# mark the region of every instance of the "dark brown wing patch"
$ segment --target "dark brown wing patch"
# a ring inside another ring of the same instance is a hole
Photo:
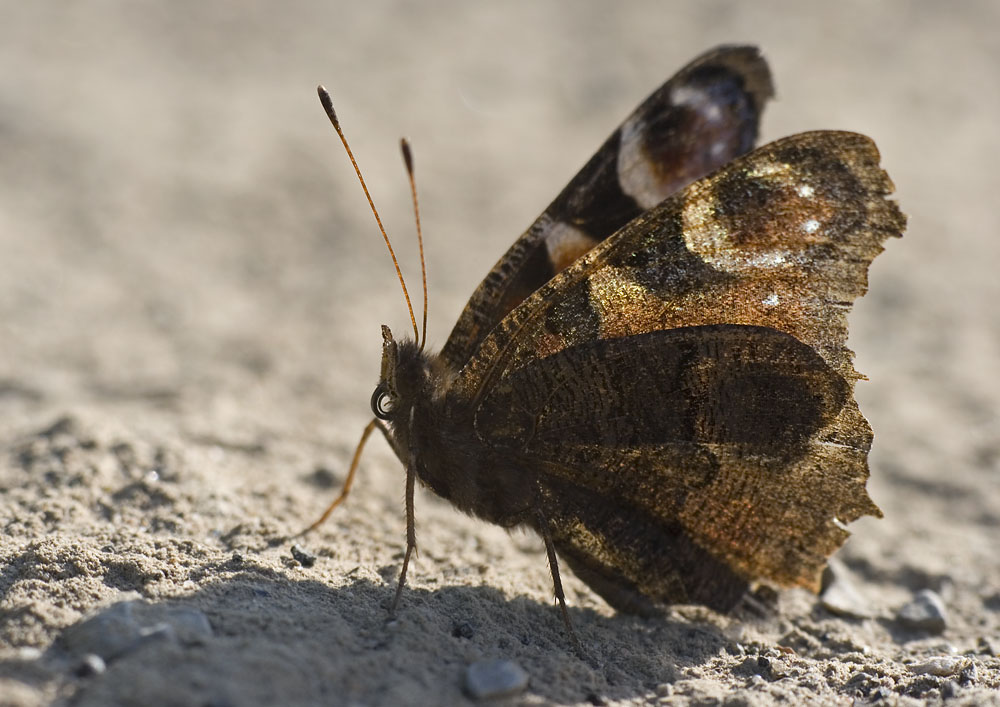
[[[829,424],[839,413],[849,394],[848,383],[833,371],[817,353],[793,337],[770,328],[739,325],[716,325],[678,328],[615,339],[598,339],[579,344],[514,371],[492,387],[479,408],[475,419],[480,436],[492,446],[510,446],[542,458],[561,459],[565,448],[594,445],[624,449],[677,444],[740,445],[752,448],[752,453],[785,459],[790,452],[800,454],[813,433]]]

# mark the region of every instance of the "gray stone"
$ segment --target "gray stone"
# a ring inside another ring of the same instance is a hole
[[[62,645],[71,653],[80,656],[95,655],[107,663],[144,645],[164,641],[189,645],[204,644],[212,635],[211,626],[203,612],[190,607],[157,606],[134,600],[115,604],[66,629],[61,638]]]
[[[140,638],[140,627],[134,615],[134,601],[127,601],[115,604],[92,616],[67,628],[62,635],[63,645],[71,652],[79,655],[94,654],[106,661],[110,661],[131,649]]]
[[[911,630],[922,631],[937,634],[942,633],[947,625],[947,613],[942,599],[935,591],[925,589],[917,592],[912,600],[899,609],[896,620],[903,626]]]
[[[821,604],[827,610],[837,615],[855,618],[868,618],[874,614],[870,602],[857,590],[855,582],[848,569],[840,562],[835,559],[831,559],[824,575],[826,586],[821,595]]]
[[[301,565],[307,568],[311,567],[316,563],[317,557],[316,555],[310,552],[298,544],[293,544],[290,549],[292,557]]]
[[[470,696],[479,700],[513,696],[518,694],[525,690],[528,684],[529,676],[521,667],[512,661],[504,660],[487,660],[474,663],[468,666],[465,676],[465,689]]]

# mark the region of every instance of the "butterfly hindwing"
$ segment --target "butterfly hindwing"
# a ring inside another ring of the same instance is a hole
[[[732,46],[716,48],[690,63],[645,100],[612,135],[524,235],[515,242],[474,292],[439,356],[443,362],[455,371],[465,364],[494,325],[543,284],[631,220],[666,197],[752,148],[755,142],[762,109],[773,92],[768,67],[755,47]]]
[[[812,435],[834,421],[850,395],[849,384],[809,347],[789,335],[770,328],[739,325],[683,327],[579,344],[510,373],[490,389],[476,415],[477,429],[494,447],[506,447],[537,470],[540,495],[557,549],[592,579],[603,577],[603,593],[612,604],[636,611],[638,595],[659,603],[700,603],[728,610],[748,578],[766,574],[785,583],[811,582],[827,557],[812,548],[828,545],[827,534],[842,541],[840,529],[827,523],[827,515],[785,508],[786,499],[771,500],[775,493],[789,494],[785,486],[803,463],[814,467],[826,461],[811,442]],[[814,475],[794,488],[808,487],[805,500],[855,488],[835,488],[835,474]],[[730,512],[717,517],[705,504],[730,500]],[[779,561],[762,551],[778,543],[788,556]],[[753,517],[739,515],[735,502],[754,502]],[[738,484],[764,469],[752,482],[752,500]],[[718,558],[698,549],[708,542],[710,532]],[[782,521],[774,528],[753,523],[762,513],[768,521]],[[756,549],[751,557],[739,556],[748,542]],[[702,524],[703,512],[714,519]]]

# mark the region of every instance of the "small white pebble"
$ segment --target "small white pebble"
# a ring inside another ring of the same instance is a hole
[[[922,663],[910,665],[909,670],[915,674],[927,674],[941,677],[945,677],[957,674],[969,664],[969,659],[961,656],[935,656]]]
[[[466,671],[465,680],[465,687],[468,694],[475,699],[479,700],[513,696],[522,692],[528,685],[529,676],[521,667],[512,661],[504,660],[484,660],[469,665]]]

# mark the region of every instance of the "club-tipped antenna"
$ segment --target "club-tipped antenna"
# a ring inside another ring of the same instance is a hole
[[[420,350],[423,350],[426,342],[426,336],[428,305],[428,294],[425,259],[419,210],[419,205],[415,183],[412,153],[408,142],[405,138],[401,138],[400,145],[410,184],[418,241],[422,280],[423,302],[422,330],[420,340]]]
[[[389,252],[399,280],[406,303],[413,328],[415,337],[419,338],[419,332],[411,302],[405,282],[393,248],[355,158],[342,129],[333,107],[331,96],[324,86],[318,85],[317,92],[322,105],[329,119],[341,140],[359,180]]]

